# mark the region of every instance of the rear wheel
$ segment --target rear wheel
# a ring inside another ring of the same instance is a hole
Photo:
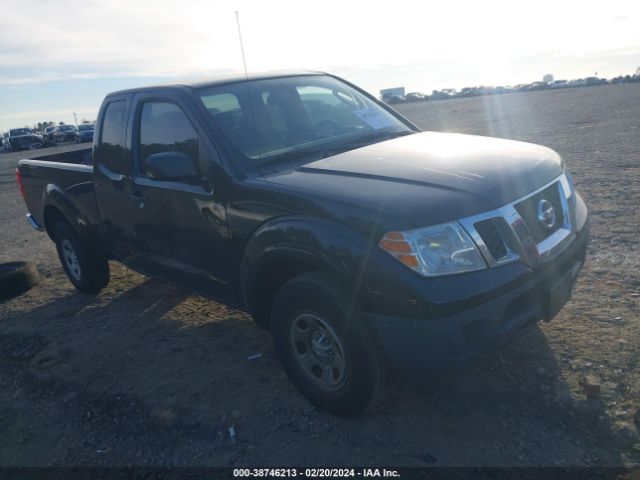
[[[363,323],[361,310],[349,300],[349,296],[337,286],[331,277],[320,272],[309,272],[294,278],[280,288],[273,302],[271,313],[271,327],[275,348],[286,370],[294,384],[310,401],[320,408],[340,416],[353,416],[364,412],[374,404],[383,390],[384,378],[383,362],[373,339]]]
[[[107,259],[99,255],[82,241],[77,234],[65,220],[57,225],[55,232],[55,240],[58,253],[61,263],[69,279],[78,290],[84,293],[95,294],[104,288],[109,282],[109,267]]]

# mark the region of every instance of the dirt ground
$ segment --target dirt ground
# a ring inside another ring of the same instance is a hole
[[[531,141],[553,147],[563,156],[591,210],[592,236],[587,261],[572,300],[554,320],[523,333],[511,345],[421,392],[390,390],[375,411],[353,420],[339,419],[315,409],[293,388],[276,359],[269,335],[255,326],[246,315],[162,282],[145,278],[113,262],[110,287],[96,297],[76,293],[64,275],[48,237],[31,230],[24,220],[25,208],[13,181],[17,154],[0,154],[0,261],[25,259],[35,261],[43,279],[29,293],[0,305],[0,466],[94,465],[213,466],[362,465],[391,466],[640,465],[640,425],[640,412],[640,322],[640,252],[640,84],[632,84],[440,101],[399,106],[399,110],[425,129],[462,132]],[[583,385],[585,375],[592,375],[600,385],[600,396],[587,401]]]

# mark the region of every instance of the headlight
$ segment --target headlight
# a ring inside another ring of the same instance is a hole
[[[389,232],[379,241],[379,246],[407,266],[424,276],[436,276],[480,270],[487,267],[475,244],[463,228],[456,222],[443,224],[405,232]]]

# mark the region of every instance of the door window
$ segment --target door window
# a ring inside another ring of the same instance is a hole
[[[146,161],[149,156],[159,153],[170,152],[181,152],[191,157],[194,165],[198,169],[200,148],[198,135],[185,114],[177,105],[167,102],[150,101],[143,104],[140,117],[139,138],[139,167],[141,175],[146,175]]]

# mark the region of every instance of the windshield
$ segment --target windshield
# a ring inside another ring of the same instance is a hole
[[[407,134],[413,131],[401,121],[365,95],[332,77],[320,75],[285,77],[222,85],[203,89],[198,93],[216,125],[238,153],[253,163],[266,164],[293,158],[297,159],[319,154],[326,156],[359,147],[397,135]]]
[[[78,127],[80,131],[87,131],[94,130],[94,125],[92,124],[83,124]]]
[[[18,129],[14,129],[10,130],[10,136],[15,136],[26,135],[31,133],[31,130],[27,128],[20,128]]]
[[[75,128],[74,126],[70,125],[61,125],[63,126],[59,126],[58,129],[60,131],[65,131],[74,130]]]

